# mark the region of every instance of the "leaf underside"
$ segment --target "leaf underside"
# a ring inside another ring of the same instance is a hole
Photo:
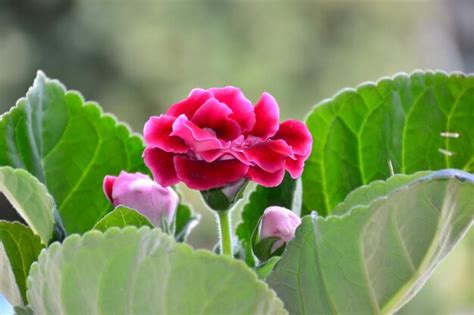
[[[55,222],[53,213],[57,210],[53,199],[48,193],[46,188],[34,177],[26,171],[22,169],[13,169],[10,167],[0,167],[0,192],[4,194],[9,201],[21,216],[28,224],[35,234],[39,235],[44,244],[48,244],[52,236]]]
[[[386,195],[375,199],[369,204],[353,204],[351,209],[342,216],[319,217],[315,214],[304,218],[294,240],[290,242],[281,260],[267,280],[269,284],[283,301],[291,314],[386,314],[394,312],[408,302],[418,291],[426,281],[434,269],[462,237],[473,223],[474,215],[474,175],[454,170],[442,170],[414,180],[402,186]]]
[[[31,264],[36,260],[43,246],[38,236],[34,234],[29,228],[17,222],[12,222],[0,221],[0,294],[4,295],[11,304],[18,305],[26,304],[26,281]]]
[[[282,303],[264,283],[258,280],[256,274],[246,267],[244,263],[228,257],[218,256],[206,251],[194,251],[186,244],[177,244],[168,236],[156,229],[128,227],[122,230],[115,228],[110,229],[104,234],[97,231],[88,232],[82,237],[75,235],[68,237],[63,244],[55,243],[41,254],[38,262],[33,265],[28,282],[28,298],[34,312],[40,314],[286,314]]]

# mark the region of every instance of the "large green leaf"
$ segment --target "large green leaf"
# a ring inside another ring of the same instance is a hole
[[[10,167],[0,167],[0,192],[4,194],[9,201],[36,234],[38,234],[44,244],[48,244],[52,237],[55,223],[54,216],[56,209],[53,198],[49,195],[45,187],[34,177],[26,171],[21,169],[13,169]]]
[[[408,175],[402,174],[397,174],[389,178],[385,181],[381,180],[374,181],[367,185],[362,186],[356,189],[349,194],[347,196],[344,201],[340,203],[331,211],[331,215],[341,215],[345,214],[353,208],[353,207],[361,205],[368,205],[375,199],[388,195],[392,192],[419,178],[425,177],[431,174],[438,174],[428,171],[423,171]]]
[[[4,295],[13,305],[21,305],[26,304],[26,281],[31,264],[36,260],[43,246],[38,236],[34,235],[32,231],[27,227],[17,222],[12,222],[0,221],[0,294]]]
[[[66,91],[64,86],[57,81],[48,79],[40,71],[25,98],[20,99],[12,110],[0,118],[0,165],[6,165],[27,170],[45,184],[55,200],[67,231],[71,233],[89,231],[101,216],[113,209],[102,192],[102,180],[106,174],[118,174],[120,170],[135,171],[146,171],[142,159],[143,141],[139,136],[133,135],[125,125],[118,124],[112,116],[102,114],[100,107],[93,103],[84,101],[79,93],[72,91]]]
[[[254,266],[256,262],[252,252],[252,235],[258,224],[261,216],[262,216],[265,209],[270,206],[281,206],[290,209],[295,205],[294,211],[298,212],[301,209],[298,209],[299,203],[295,200],[302,197],[298,196],[297,181],[294,180],[286,173],[284,180],[279,186],[270,188],[259,186],[251,193],[248,203],[244,207],[242,214],[242,221],[237,228],[236,233],[244,248],[245,252],[245,259],[248,265]]]
[[[275,289],[291,314],[388,314],[397,310],[412,298],[426,281],[434,269],[462,237],[473,223],[474,215],[474,176],[461,171],[447,170],[435,172],[426,177],[417,179],[382,197],[377,198],[369,205],[354,206],[346,215],[323,218],[316,215],[306,216],[297,231],[296,238],[290,242],[281,260],[267,280],[271,287]]]
[[[104,234],[97,231],[88,232],[82,237],[75,235],[68,237],[63,244],[55,243],[40,255],[38,263],[33,265],[28,280],[28,298],[34,314],[207,314],[286,314],[282,303],[275,295],[244,263],[228,257],[218,256],[206,251],[193,251],[188,245],[178,244],[170,237],[156,229],[128,227],[122,230],[115,228],[110,229]]]
[[[307,118],[307,124],[313,136],[313,149],[302,176],[303,184],[303,215],[315,210],[321,215],[326,215],[355,188],[378,179],[384,179],[390,176],[392,167],[394,173],[410,174],[417,171],[453,168],[474,172],[474,76],[455,73],[450,75],[440,72],[416,72],[410,75],[400,74],[392,78],[385,78],[375,83],[366,83],[355,89],[347,89],[317,105]]]
[[[153,227],[152,223],[144,216],[133,209],[128,208],[121,206],[119,206],[102,218],[94,227],[94,229],[105,232],[108,229],[112,227],[117,227],[122,228],[130,225],[131,226],[139,227],[146,226]]]

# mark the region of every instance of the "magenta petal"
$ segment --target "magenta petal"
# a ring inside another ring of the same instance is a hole
[[[150,118],[145,125],[144,130],[144,138],[147,145],[157,147],[164,150],[168,152],[181,153],[185,153],[188,149],[186,145],[182,139],[178,137],[169,135],[172,133],[172,126],[177,117],[166,115],[161,115],[159,116],[155,116]]]
[[[192,160],[182,156],[175,156],[174,161],[178,177],[190,188],[200,190],[206,190],[221,187],[238,180],[244,177],[248,170],[248,166],[235,159],[229,160],[220,160],[210,163],[204,161]]]
[[[286,158],[293,155],[292,149],[282,140],[270,140],[255,145],[249,148],[244,150],[244,152],[248,160],[258,165],[259,167],[268,172],[275,172],[285,168],[285,162]]]
[[[147,147],[144,152],[144,161],[146,165],[152,172],[155,180],[164,187],[176,184],[179,182],[176,172],[173,159],[175,154],[166,152],[158,148]]]
[[[166,113],[168,115],[177,117],[183,114],[189,119],[191,119],[196,111],[198,110],[201,105],[205,103],[208,99],[212,97],[212,94],[205,90],[201,89],[193,89],[190,93],[187,98],[179,102],[174,104],[170,107]]]
[[[303,171],[304,167],[304,162],[305,158],[301,156],[300,155],[297,159],[293,159],[289,158],[286,161],[286,168],[293,179],[300,177]]]
[[[254,109],[251,102],[246,98],[240,89],[230,86],[220,88],[212,88],[208,90],[218,101],[227,105],[233,112],[229,117],[238,122],[242,129],[242,132],[250,131],[253,127],[255,123],[255,116]]]
[[[262,95],[255,107],[256,122],[253,129],[250,133],[255,136],[265,139],[265,140],[275,135],[279,128],[279,110],[278,105],[276,101],[273,96],[266,92],[262,94]]]
[[[213,162],[219,159],[223,156],[227,154],[226,153],[224,150],[216,149],[218,150],[211,150],[199,152],[199,154],[205,162]]]
[[[209,99],[196,111],[191,122],[202,128],[210,128],[215,132],[218,138],[225,140],[232,140],[241,135],[241,129],[238,123],[234,120],[228,117],[232,114],[232,110],[224,104],[214,99]]]
[[[282,139],[293,148],[294,153],[305,157],[309,156],[311,151],[312,141],[312,137],[306,125],[300,121],[294,120],[288,120],[280,124],[280,127],[273,139]]]
[[[216,150],[212,150],[200,152],[199,154],[203,159],[204,161],[209,162],[213,162],[219,159],[226,160],[232,159],[236,159],[243,163],[243,164],[250,165],[252,164],[248,159],[243,152],[237,151],[230,148],[231,149]]]
[[[173,131],[170,135],[180,137],[192,150],[196,152],[219,149],[225,148],[226,144],[221,141],[213,134],[211,130],[205,130],[200,128],[190,121],[183,115],[180,115],[173,124]]]
[[[113,186],[117,178],[118,177],[112,176],[105,176],[103,183],[103,189],[104,193],[111,203],[114,203],[112,195],[113,190]]]
[[[274,187],[279,185],[283,181],[285,170],[283,169],[277,171],[272,173],[268,172],[256,166],[254,167],[250,167],[246,177],[260,185],[267,187]]]

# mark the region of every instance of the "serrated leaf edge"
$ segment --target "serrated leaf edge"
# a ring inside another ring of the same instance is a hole
[[[269,287],[267,283],[259,279],[257,274],[246,265],[243,261],[235,259],[231,257],[218,255],[207,250],[200,249],[195,250],[189,245],[185,243],[178,243],[170,236],[158,229],[152,229],[146,226],[138,228],[134,226],[128,226],[122,229],[115,227],[110,228],[104,233],[97,230],[91,230],[82,235],[74,234],[67,237],[63,243],[55,242],[48,248],[44,248],[39,255],[37,261],[32,264],[29,275],[27,279],[27,296],[29,296],[29,290],[32,286],[33,278],[38,271],[38,264],[48,255],[55,256],[62,247],[79,246],[85,242],[89,242],[89,240],[100,241],[104,239],[113,237],[116,235],[132,233],[143,234],[152,231],[162,238],[169,242],[178,250],[201,257],[214,257],[225,261],[231,265],[251,275],[252,279],[257,287],[268,292],[269,296],[274,303],[278,303],[281,309],[285,310],[283,302],[278,297],[275,291]]]

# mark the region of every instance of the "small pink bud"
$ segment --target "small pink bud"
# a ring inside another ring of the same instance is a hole
[[[260,240],[270,237],[276,237],[280,238],[272,247],[272,253],[279,248],[285,243],[289,241],[295,237],[295,232],[297,228],[301,223],[301,219],[292,211],[282,207],[276,206],[272,206],[267,208],[264,212],[260,225],[259,232]]]
[[[139,173],[127,173],[122,170],[118,177],[112,176],[105,176],[103,184],[104,193],[115,207],[120,205],[135,209],[150,220],[153,225],[161,227],[161,216],[164,215],[168,223],[172,222],[179,200],[177,193],[171,187],[165,188],[152,180],[149,176]]]

